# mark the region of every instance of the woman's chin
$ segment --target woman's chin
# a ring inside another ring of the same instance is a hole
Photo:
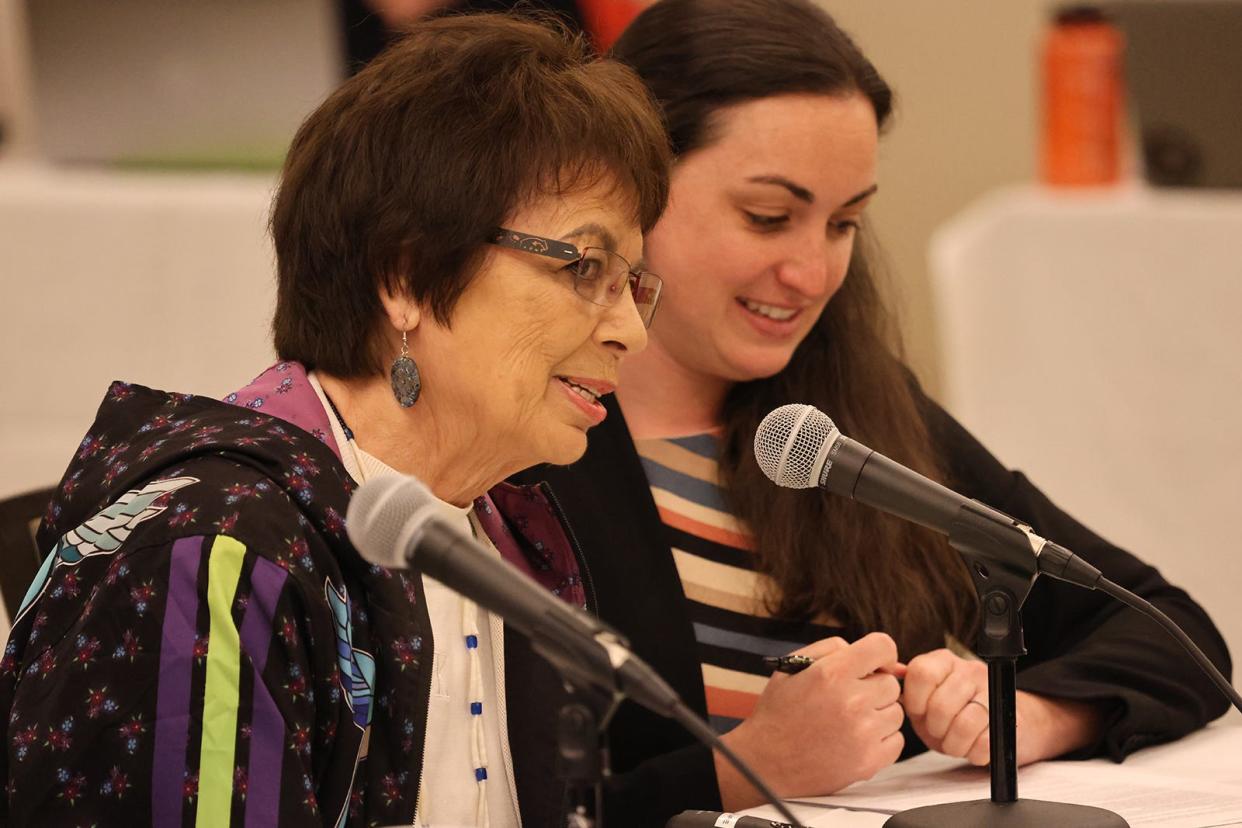
[[[584,455],[587,447],[587,432],[578,426],[562,425],[555,428],[555,433],[545,435],[545,439],[541,441],[542,447],[540,463],[555,465],[568,465],[577,461]]]
[[[729,361],[727,378],[735,382],[746,382],[770,378],[778,374],[787,367],[793,356],[793,350],[756,354],[752,352],[739,354],[737,358]]]

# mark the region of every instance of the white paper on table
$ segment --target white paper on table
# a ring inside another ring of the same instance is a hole
[[[1242,824],[1242,728],[1218,727],[1195,734],[1175,744],[1142,750],[1120,765],[1102,759],[1083,762],[1045,762],[1019,769],[1018,786],[1020,798],[1091,805],[1117,812],[1133,826],[1162,826],[1166,828],[1206,828]],[[915,807],[990,798],[989,772],[940,755],[926,754],[887,769],[871,781],[858,784],[835,796],[792,801],[797,816],[809,826],[882,826],[888,815]],[[775,817],[776,812],[767,807],[749,812],[756,816]]]

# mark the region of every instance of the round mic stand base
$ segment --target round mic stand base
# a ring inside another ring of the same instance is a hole
[[[1035,800],[1019,800],[1011,802],[994,802],[989,799],[914,808],[895,815],[884,823],[884,828],[1048,828],[1052,826],[1072,826],[1076,828],[1128,828],[1128,823],[1117,814],[1100,808]]]

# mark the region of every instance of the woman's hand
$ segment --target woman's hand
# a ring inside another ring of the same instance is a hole
[[[976,765],[987,765],[990,756],[987,666],[982,662],[962,659],[947,649],[939,649],[916,657],[909,662],[901,698],[901,703],[916,733],[930,749],[947,755],[964,758]],[[1021,714],[1019,710],[1019,734],[1023,731]],[[1024,741],[1019,738],[1019,762]]]
[[[826,795],[871,776],[897,759],[905,742],[900,730],[904,716],[899,704],[900,686],[895,675],[902,671],[894,641],[883,633],[872,633],[851,644],[839,638],[824,639],[795,652],[816,659],[814,664],[796,675],[773,674],[749,719],[721,738],[781,796]],[[763,803],[763,797],[717,752],[715,762],[724,809],[733,811]]]
[[[987,668],[984,662],[963,659],[945,648],[916,656],[908,665],[901,701],[915,731],[930,749],[951,756],[963,758],[975,765],[988,765],[990,754]],[[1020,765],[1055,757],[1092,743],[1098,738],[1102,723],[1100,709],[1089,703],[1061,700],[1020,691],[1016,694],[1017,760]]]

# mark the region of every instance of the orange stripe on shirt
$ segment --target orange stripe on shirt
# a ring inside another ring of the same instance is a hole
[[[708,686],[705,689],[707,708],[709,715],[738,719],[744,719],[749,717],[753,711],[759,697],[757,694]]]
[[[746,551],[754,551],[753,541],[744,535],[712,526],[658,506],[658,511],[663,522],[668,525],[680,530],[704,539]]]

